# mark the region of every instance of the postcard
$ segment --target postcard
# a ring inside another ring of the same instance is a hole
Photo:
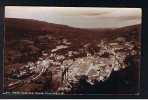
[[[5,6],[5,33],[4,64],[4,93],[21,94],[39,94],[62,95],[99,94],[105,95],[112,94],[138,94],[140,87],[140,67],[141,45],[141,21],[142,13],[141,8],[128,8],[84,7],[54,7],[32,6]]]

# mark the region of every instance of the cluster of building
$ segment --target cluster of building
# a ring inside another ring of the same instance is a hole
[[[55,49],[52,49],[50,54],[43,52],[43,57],[40,57],[39,60],[34,63],[30,62],[26,65],[24,67],[28,68],[30,72],[36,73],[36,76],[30,78],[32,79],[36,79],[42,75],[46,70],[50,70],[53,74],[53,76],[58,74],[61,79],[61,87],[59,87],[59,90],[64,90],[64,88],[70,90],[71,84],[72,83],[77,83],[82,75],[84,75],[88,77],[87,81],[91,84],[94,85],[93,80],[102,81],[107,80],[110,75],[112,72],[113,71],[117,71],[126,68],[127,66],[128,65],[124,64],[124,61],[129,52],[136,56],[137,52],[137,51],[133,49],[134,47],[134,45],[130,42],[125,41],[125,39],[123,38],[117,38],[116,41],[107,43],[107,42],[103,40],[98,44],[96,46],[99,50],[99,52],[96,52],[93,56],[89,51],[83,50],[86,51],[86,56],[82,57],[78,57],[73,59],[66,59],[65,55],[60,55],[56,54],[56,51],[64,49],[67,49],[71,43],[64,39],[62,41],[63,44],[58,46],[57,45]],[[74,55],[75,54],[79,55],[79,52],[77,51],[68,51],[67,54],[70,57]],[[86,44],[85,46],[84,44],[84,50],[86,47],[87,49],[90,44]],[[24,73],[24,71],[21,72]]]

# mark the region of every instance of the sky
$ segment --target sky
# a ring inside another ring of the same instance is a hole
[[[44,21],[51,23],[61,24],[68,25],[73,27],[86,28],[111,28],[127,26],[131,25],[140,24],[141,22],[142,12],[140,8],[110,8],[92,7],[45,7],[33,6],[35,7],[27,6],[6,6],[5,9],[5,17],[10,18],[19,18],[32,19]]]

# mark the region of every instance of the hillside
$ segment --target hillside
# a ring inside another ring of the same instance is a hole
[[[79,36],[77,36],[78,34],[81,39],[81,37],[88,38],[95,38],[97,35],[97,39],[100,38],[104,37],[103,36],[107,37],[108,36],[110,37],[112,35],[121,35],[121,34],[126,36],[128,34],[138,35],[137,32],[139,32],[141,28],[140,25],[127,26],[125,27],[115,29],[111,28],[113,29],[106,28],[108,29],[103,28],[93,29],[86,29],[74,28],[69,26],[56,24],[44,22],[43,21],[39,21],[30,19],[20,19],[10,18],[6,18],[5,21],[6,24],[5,24],[7,28],[6,29],[6,33],[7,31],[6,37],[11,37],[12,34],[14,36],[19,34],[16,32],[21,32],[21,35],[19,36],[30,35],[39,35],[48,34],[52,34],[59,37],[59,35],[66,34],[66,36],[64,37],[70,38],[72,34],[73,38],[77,38]],[[9,31],[11,32],[9,35]]]

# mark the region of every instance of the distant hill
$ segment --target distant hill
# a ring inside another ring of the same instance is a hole
[[[6,34],[5,32],[6,37],[6,41],[9,38],[13,38],[17,37],[22,38],[20,37],[24,38],[25,36],[29,36],[29,35],[33,36],[44,35],[49,34],[54,36],[58,38],[62,38],[63,37],[71,39],[77,38],[77,40],[79,39],[84,40],[82,39],[86,40],[87,39],[88,41],[93,39],[96,40],[109,37],[111,39],[117,36],[124,36],[127,38],[131,37],[131,35],[134,35],[138,40],[139,33],[141,28],[140,25],[136,25],[123,27],[121,28],[112,29],[106,28],[108,29],[103,28],[93,29],[86,29],[74,28],[69,26],[56,24],[44,22],[43,21],[39,21],[30,19],[22,19],[10,18],[6,18],[5,20]]]

